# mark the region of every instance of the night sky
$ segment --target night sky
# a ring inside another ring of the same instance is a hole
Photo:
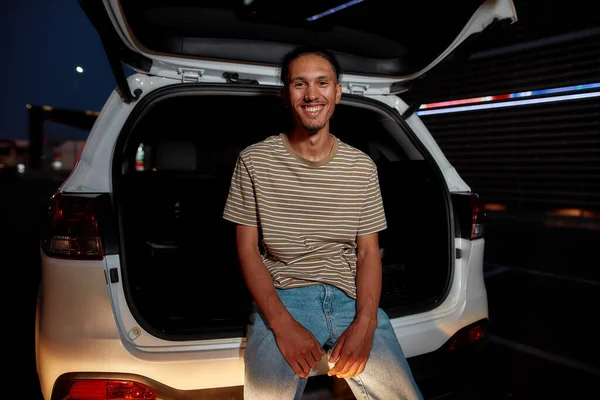
[[[2,53],[1,74],[4,80],[0,111],[0,138],[11,138],[26,139],[28,126],[26,104],[47,105],[59,108],[99,111],[115,86],[115,82],[98,35],[76,0],[49,1],[45,0],[3,0],[3,6],[0,12],[0,35]],[[88,133],[56,124],[46,127],[52,135],[84,139]],[[81,74],[76,72],[76,66],[81,66],[85,71]]]

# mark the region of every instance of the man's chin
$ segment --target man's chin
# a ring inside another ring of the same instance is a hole
[[[303,129],[307,131],[312,133],[316,133],[320,131],[325,125],[324,124],[314,125],[302,124]]]

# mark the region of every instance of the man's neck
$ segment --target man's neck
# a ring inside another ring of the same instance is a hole
[[[328,129],[322,129],[315,133],[300,129],[295,129],[288,133],[287,134],[288,142],[294,151],[303,158],[310,161],[319,161],[326,158],[331,152],[333,145],[333,138],[330,134]]]

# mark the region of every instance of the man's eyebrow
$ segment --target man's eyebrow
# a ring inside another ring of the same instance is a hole
[[[290,82],[293,81],[302,80],[306,80],[306,78],[302,76],[294,76],[296,77],[291,77]],[[315,78],[316,80],[325,79],[332,79],[332,77],[328,75],[321,75]]]

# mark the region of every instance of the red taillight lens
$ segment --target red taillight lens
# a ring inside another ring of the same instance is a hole
[[[486,215],[484,203],[476,193],[472,193],[470,197],[471,209],[472,213],[471,222],[471,229],[470,238],[471,240],[481,238],[484,236],[485,230]]]
[[[98,225],[99,206],[98,195],[75,195],[55,194],[51,199],[48,211],[48,217],[42,242],[42,246],[45,253],[51,256],[78,259],[102,259],[103,253]]]
[[[448,348],[449,351],[454,351],[470,343],[476,342],[480,340],[485,338],[487,334],[485,328],[481,325],[476,325],[466,330],[461,332],[453,339]]]
[[[156,394],[154,390],[138,382],[115,380],[79,380],[72,383],[65,399],[72,400],[152,400],[156,399]]]

